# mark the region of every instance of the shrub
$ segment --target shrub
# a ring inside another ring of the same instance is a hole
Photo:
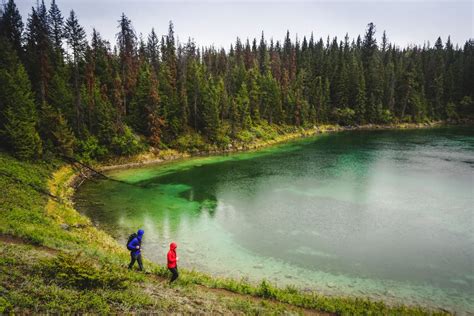
[[[143,143],[137,135],[133,133],[133,132],[129,127],[125,125],[123,131],[121,135],[117,135],[112,138],[111,146],[115,154],[128,156],[139,153],[145,149],[145,147]]]
[[[459,112],[465,115],[474,115],[474,103],[471,97],[469,96],[464,96],[460,102],[459,105]]]
[[[456,109],[456,105],[454,103],[450,102],[449,102],[446,107],[446,114],[448,119],[451,120],[457,121],[459,118],[459,116]]]
[[[355,124],[355,111],[350,108],[346,107],[341,109],[336,107],[332,113],[332,114],[334,118],[339,124],[344,126],[353,125]]]
[[[13,305],[8,301],[5,298],[1,297],[0,298],[0,314],[3,314],[8,312],[12,310],[13,309]]]
[[[88,162],[105,157],[108,153],[108,150],[104,147],[100,145],[98,139],[94,136],[89,136],[84,140],[78,141],[78,151],[80,152],[79,156],[83,161]]]
[[[254,139],[255,137],[250,131],[246,130],[241,130],[236,136],[237,139],[242,142],[246,144],[247,144],[251,143]]]
[[[394,118],[390,110],[386,109],[380,112],[380,123],[385,124],[391,123],[394,122]]]
[[[45,278],[48,278],[62,286],[69,286],[81,289],[106,288],[119,289],[126,288],[125,282],[127,279],[115,271],[113,271],[111,266],[105,266],[101,268],[96,267],[91,261],[81,256],[81,252],[75,256],[70,254],[60,254],[55,258],[44,263],[40,270]]]
[[[277,130],[270,125],[265,121],[262,121],[258,124],[251,128],[252,132],[254,133],[257,138],[264,140],[270,140],[275,139],[278,135],[278,134]]]
[[[272,286],[265,280],[263,280],[260,284],[257,290],[257,295],[262,297],[265,298],[270,298],[274,299],[278,297],[277,296],[276,289]]]
[[[228,134],[229,133],[228,128],[224,126],[220,126],[217,132],[216,140],[215,141],[216,145],[220,148],[227,148],[231,143],[231,139]]]
[[[179,150],[184,151],[199,151],[206,150],[208,147],[202,136],[199,134],[194,132],[190,132],[177,138],[174,143],[173,145]]]

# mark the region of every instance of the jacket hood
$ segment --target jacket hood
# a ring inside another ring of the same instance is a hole
[[[170,245],[170,250],[175,250],[177,248],[177,244],[174,242],[173,241]]]
[[[138,237],[142,237],[144,234],[144,230],[140,229],[139,229],[137,233]]]

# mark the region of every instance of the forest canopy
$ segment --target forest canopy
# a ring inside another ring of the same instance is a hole
[[[131,155],[149,148],[226,148],[235,139],[246,140],[249,134],[267,131],[279,126],[309,127],[320,124],[362,125],[439,120],[456,121],[474,116],[474,40],[469,38],[462,47],[454,46],[449,37],[444,41],[437,37],[433,47],[429,44],[401,48],[391,42],[384,31],[379,42],[376,38],[376,25],[368,23],[363,35],[356,38],[316,38],[314,34],[293,40],[288,32],[282,41],[265,38],[264,31],[259,39],[237,39],[229,49],[210,47],[199,48],[191,39],[182,44],[175,39],[173,23],[169,23],[167,35],[159,37],[153,28],[147,36],[136,35],[131,20],[124,14],[119,17],[115,44],[105,40],[95,28],[89,39],[74,10],[63,16],[55,0],[47,7],[43,1],[33,7],[25,25],[13,0],[8,0],[0,9],[0,145],[24,160],[51,154],[76,155],[84,159],[100,159],[113,155]]]

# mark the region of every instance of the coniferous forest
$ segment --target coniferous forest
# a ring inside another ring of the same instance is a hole
[[[454,46],[449,39],[435,39],[434,45],[398,47],[385,32],[378,32],[372,22],[367,25],[364,34],[355,38],[318,38],[316,34],[294,39],[288,31],[283,41],[265,38],[264,33],[257,39],[238,39],[229,48],[199,47],[191,40],[181,43],[176,40],[171,21],[166,36],[159,37],[153,28],[148,35],[136,34],[131,20],[123,13],[117,23],[116,43],[107,42],[95,28],[89,38],[74,11],[62,13],[54,0],[47,6],[43,1],[31,10],[25,25],[13,0],[8,0],[0,10],[0,130],[1,146],[24,160],[56,154],[75,155],[87,160],[117,155],[130,155],[152,148],[226,148],[235,140],[244,141],[256,135],[288,127],[309,127],[320,124],[361,125],[440,120],[457,121],[472,117],[474,90],[474,40],[469,38],[462,47]]]

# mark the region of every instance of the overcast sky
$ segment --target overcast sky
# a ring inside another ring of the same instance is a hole
[[[333,36],[343,39],[346,31],[351,38],[364,33],[367,23],[372,22],[376,25],[378,40],[385,29],[390,42],[403,46],[414,44],[422,44],[428,41],[433,44],[439,35],[445,42],[449,34],[453,43],[463,45],[466,40],[474,37],[473,17],[474,13],[473,1],[312,1],[170,1],[148,0],[56,0],[64,16],[68,16],[70,10],[74,9],[89,36],[94,27],[114,45],[117,31],[117,21],[123,11],[130,19],[137,34],[142,33],[146,36],[153,26],[158,34],[166,34],[169,21],[173,20],[176,36],[184,43],[189,37],[193,38],[199,46],[213,45],[228,48],[235,40],[237,36],[244,40],[248,38],[259,38],[263,29],[266,39],[282,40],[289,29],[292,38],[307,36],[314,32],[315,38]],[[36,5],[36,0],[15,0],[25,22],[32,6]],[[48,7],[50,0],[45,0]]]

